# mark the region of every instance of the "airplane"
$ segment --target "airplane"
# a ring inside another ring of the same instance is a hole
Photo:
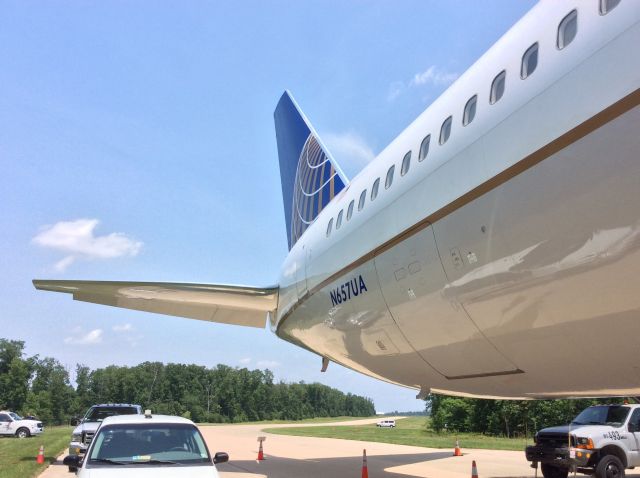
[[[378,379],[419,390],[418,398],[433,393],[463,396],[522,399],[606,396],[640,396],[640,365],[634,359],[640,348],[640,191],[640,3],[636,0],[541,0],[355,177],[348,180],[288,90],[280,98],[274,114],[289,251],[275,286],[257,287],[207,284],[34,280],[36,289],[69,293],[77,300],[214,322],[264,328],[266,322],[279,337],[321,356],[323,371],[331,361]]]

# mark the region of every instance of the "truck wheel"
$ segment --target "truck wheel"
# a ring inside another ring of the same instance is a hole
[[[26,438],[30,436],[30,433],[28,429],[26,428],[21,428],[16,431],[16,437],[19,438]]]
[[[541,466],[541,470],[544,478],[568,478],[569,468],[564,468],[544,463]]]
[[[595,474],[596,478],[624,478],[625,474],[625,470],[623,465],[621,461],[617,456],[613,455],[606,455],[601,458],[597,465]]]

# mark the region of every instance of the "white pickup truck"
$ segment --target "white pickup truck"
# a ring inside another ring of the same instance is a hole
[[[532,462],[532,467],[537,468],[540,463],[543,476],[547,478],[567,478],[568,474],[574,470],[581,473],[593,475],[597,478],[621,478],[625,476],[625,469],[640,466],[640,405],[598,405],[589,407],[583,411],[568,425],[542,429],[535,435],[535,445],[526,447],[526,459]]]
[[[25,419],[13,412],[7,411],[0,411],[0,434],[5,436],[10,435],[20,438],[25,438],[42,433],[44,429],[42,422],[38,420]]]
[[[107,404],[100,404],[94,405],[88,409],[85,415],[73,431],[69,448],[70,455],[81,455],[85,453],[102,421],[109,416],[119,415],[142,414],[142,408],[140,405],[116,403],[109,403]]]

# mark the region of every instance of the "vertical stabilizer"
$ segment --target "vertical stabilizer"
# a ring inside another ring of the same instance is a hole
[[[326,205],[344,188],[348,181],[288,91],[285,91],[279,101],[274,113],[277,142],[289,249],[293,246]]]

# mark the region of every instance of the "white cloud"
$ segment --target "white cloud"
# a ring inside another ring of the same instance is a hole
[[[100,221],[96,219],[79,219],[74,221],[62,221],[55,224],[43,227],[40,232],[32,239],[33,243],[42,247],[48,248],[68,254],[54,265],[55,269],[60,272],[65,270],[78,259],[108,259],[126,256],[136,256],[144,243],[132,239],[122,233],[113,233],[102,236],[95,236],[94,231]]]
[[[116,325],[112,327],[113,331],[118,332],[129,332],[133,330],[133,326],[129,323],[127,323],[120,325]]]
[[[245,365],[249,364],[251,362],[251,358],[250,357],[246,357],[239,360],[239,363]]]
[[[103,329],[94,329],[86,334],[77,336],[69,336],[64,339],[64,343],[67,344],[85,345],[96,344],[102,342]]]
[[[276,361],[272,360],[261,360],[256,363],[256,364],[258,368],[275,368],[281,365],[280,364],[280,363]]]
[[[375,154],[372,149],[363,138],[352,132],[340,134],[329,133],[323,136],[327,146],[339,164],[347,169],[347,175],[352,176],[358,172],[371,161],[375,158]]]
[[[435,65],[431,65],[427,70],[415,74],[408,82],[400,81],[395,81],[390,84],[387,99],[389,102],[393,102],[397,98],[408,88],[416,88],[423,87],[426,85],[437,86],[435,87],[447,86],[458,78],[459,74],[454,72],[450,72],[440,68]]]
[[[449,72],[441,69],[434,65],[433,65],[423,72],[415,74],[409,84],[411,86],[418,86],[427,84],[431,84],[437,86],[447,85],[458,79],[459,73]]]
[[[64,272],[74,261],[75,263],[75,256],[68,256],[59,261],[54,265],[54,269],[59,272]]]
[[[404,82],[400,81],[396,81],[392,83],[391,83],[389,87],[389,90],[387,98],[389,102],[393,101],[401,94],[405,87]]]

